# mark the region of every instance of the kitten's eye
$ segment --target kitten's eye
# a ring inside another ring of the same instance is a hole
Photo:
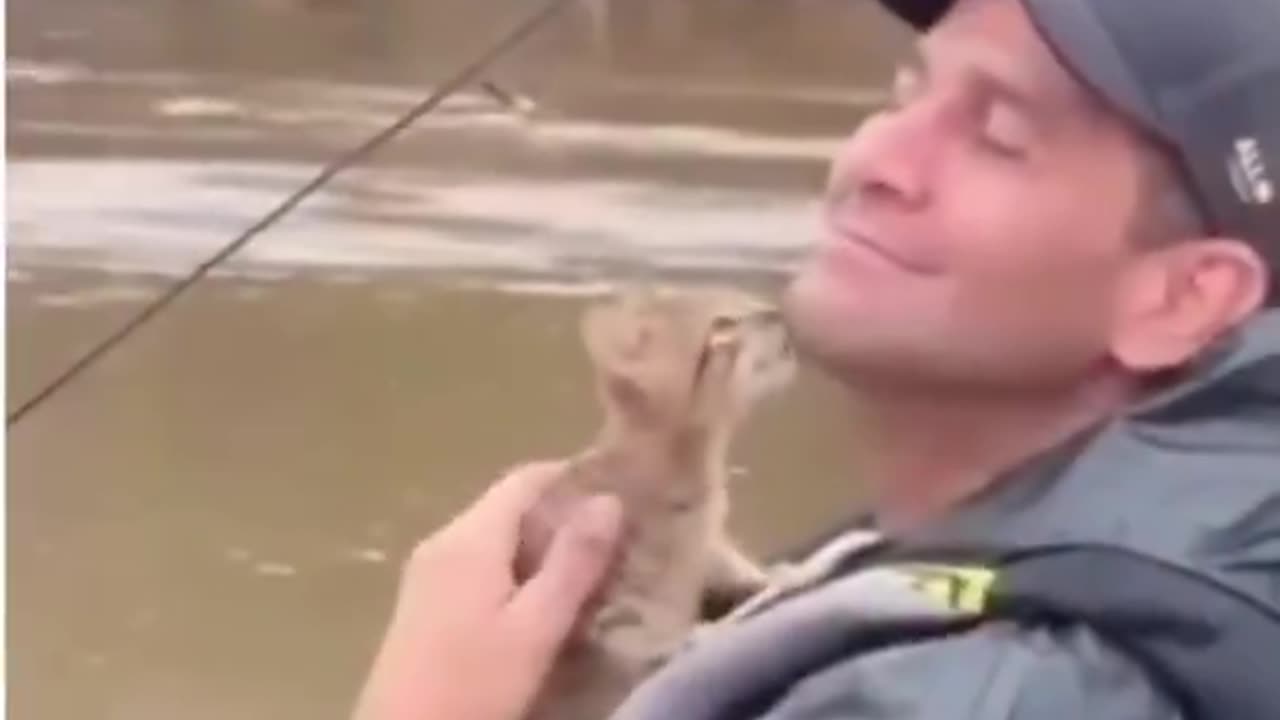
[[[738,319],[730,316],[717,316],[711,320],[711,329],[713,332],[727,329],[734,327],[738,324]]]
[[[708,335],[708,347],[715,348],[734,341],[739,327],[739,320],[733,317],[721,316],[713,319]]]

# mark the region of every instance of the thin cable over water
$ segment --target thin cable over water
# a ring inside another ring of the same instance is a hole
[[[278,221],[342,170],[354,164],[394,137],[422,116],[430,112],[455,91],[477,81],[485,70],[554,17],[561,8],[574,0],[549,0],[535,12],[515,26],[476,58],[441,85],[430,95],[390,125],[360,145],[330,162],[311,180],[238,236],[218,250],[71,364],[67,368],[7,415],[7,426],[12,427],[66,386],[171,304],[212,270],[251,241],[254,237]]]

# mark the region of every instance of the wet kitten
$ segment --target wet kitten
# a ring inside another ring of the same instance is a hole
[[[728,510],[727,457],[731,436],[759,399],[783,388],[791,379],[795,366],[778,311],[747,294],[726,289],[641,290],[623,294],[589,309],[582,320],[582,336],[594,370],[606,419],[595,443],[570,461],[568,468],[526,520],[517,574],[530,574],[545,551],[551,533],[572,504],[592,494],[608,491],[622,500],[626,525],[617,562],[554,670],[532,718],[539,720],[602,720],[636,684],[682,644],[698,622],[702,601],[707,594],[741,599],[764,586],[766,574],[731,544],[725,534]]]

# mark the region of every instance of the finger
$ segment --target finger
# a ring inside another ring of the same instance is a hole
[[[540,461],[523,464],[509,471],[495,482],[455,520],[455,525],[479,527],[479,532],[504,535],[513,543],[519,526],[519,518],[534,505],[550,484],[563,470],[565,463],[561,461]]]
[[[522,640],[535,656],[550,662],[568,634],[587,600],[600,584],[615,555],[622,531],[622,508],[616,497],[598,495],[576,508],[567,523],[557,533],[542,567],[515,595],[507,607],[507,618],[515,632],[523,634]]]

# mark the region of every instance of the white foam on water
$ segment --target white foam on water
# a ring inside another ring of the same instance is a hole
[[[105,285],[57,293],[53,292],[38,294],[34,300],[37,305],[62,308],[90,308],[113,304],[136,304],[153,298],[157,291],[151,288],[135,286]]]
[[[516,295],[528,295],[560,297],[598,297],[607,295],[617,289],[614,284],[590,280],[578,281],[564,280],[566,281],[503,281],[468,284],[474,287],[492,290],[502,293]]]
[[[267,577],[293,577],[297,575],[299,571],[297,567],[287,563],[268,561],[261,561],[253,564],[253,570],[256,575]]]
[[[5,61],[5,73],[7,81],[11,83],[28,83],[40,85],[55,85],[88,80],[93,76],[92,72],[86,67],[77,63],[60,63],[10,58]]]
[[[179,96],[158,101],[152,105],[158,114],[170,117],[193,118],[212,118],[239,117],[243,116],[245,109],[243,104],[234,100],[224,98],[193,96]]]
[[[164,139],[179,139],[190,142],[243,143],[262,139],[264,129],[250,126],[222,127],[193,127],[161,128],[139,124],[35,120],[22,120],[12,123],[12,128],[29,133],[56,136],[62,138],[77,137],[100,140],[134,141],[153,142]]]
[[[634,154],[659,153],[724,159],[787,159],[826,162],[840,147],[842,139],[833,137],[783,137],[724,128],[682,124],[643,125],[606,124],[572,121],[538,122],[529,124],[529,131],[537,142],[552,142],[577,148],[590,147]]]
[[[362,548],[351,548],[344,550],[341,554],[342,558],[365,564],[382,564],[387,562],[389,557],[387,552],[379,548],[371,547],[366,547]]]
[[[714,270],[778,270],[781,257],[801,252],[813,237],[814,197],[744,189],[674,186],[655,181],[586,179],[538,181],[405,170],[351,170],[340,182],[308,200],[280,223],[262,233],[221,268],[232,275],[262,269],[334,268],[361,272],[392,269],[511,271],[556,277],[603,265]],[[15,160],[9,166],[9,251],[18,266],[62,265],[138,272],[183,273],[255,222],[316,171],[309,165],[221,162]]]

